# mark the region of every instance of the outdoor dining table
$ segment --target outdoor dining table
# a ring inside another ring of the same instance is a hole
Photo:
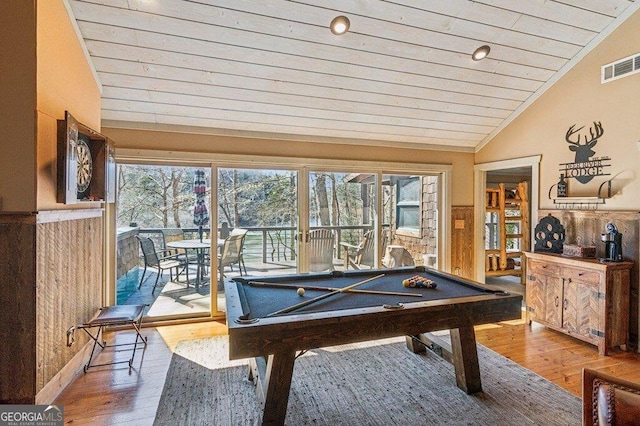
[[[209,250],[211,246],[211,239],[191,239],[189,240],[181,240],[169,242],[165,245],[169,248],[185,250],[187,255],[190,250],[196,252],[197,264],[197,269],[195,285],[197,289],[199,289],[204,273],[206,254]],[[217,248],[224,246],[224,239],[217,239]]]

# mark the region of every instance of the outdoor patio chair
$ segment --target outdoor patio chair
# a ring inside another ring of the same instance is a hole
[[[183,249],[167,248],[167,243],[184,240],[184,231],[179,228],[166,228],[161,230],[163,237],[163,242],[165,251],[167,255],[172,254],[177,254],[182,261],[187,261],[188,263],[197,264],[198,260],[197,254],[193,253],[189,253]]]
[[[333,230],[327,229],[316,229],[309,232],[310,237],[309,254],[309,272],[334,271],[333,258],[333,254],[335,237]]]
[[[181,259],[178,254],[172,254],[166,255],[166,251],[156,251],[154,243],[150,238],[137,235],[143,255],[144,265],[144,269],[138,288],[140,289],[144,280],[147,268],[154,268],[158,271],[152,291],[152,294],[154,292],[160,277],[167,269],[170,273],[170,278],[173,282],[173,271],[175,268],[176,274],[176,279],[179,275],[179,268],[183,266],[188,280],[188,270],[186,261]]]
[[[342,241],[340,244],[344,250],[344,264],[346,270],[350,266],[356,269],[360,269],[364,266],[369,268],[373,268],[375,259],[374,253],[375,243],[375,235],[372,229],[366,232],[365,232],[361,241],[358,245],[353,245]]]
[[[224,267],[229,266],[233,272],[233,265],[238,264],[240,275],[242,275],[242,268],[244,268],[244,272],[246,275],[246,267],[244,263],[243,254],[244,241],[246,236],[247,230],[237,228],[239,229],[233,229],[225,240],[221,250],[221,253],[218,259],[219,279],[222,283],[225,277],[224,272]]]

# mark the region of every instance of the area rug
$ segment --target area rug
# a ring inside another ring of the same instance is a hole
[[[415,354],[406,349],[403,337],[309,351],[296,361],[286,420],[288,425],[581,425],[581,400],[543,378],[485,347],[478,345],[483,391],[469,396],[456,386],[453,366],[433,353]],[[228,340],[226,336],[180,342],[170,364],[154,425],[260,425],[261,409],[253,383],[247,380],[248,367],[245,360],[229,362],[228,357]]]

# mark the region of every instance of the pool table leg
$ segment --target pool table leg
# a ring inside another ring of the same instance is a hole
[[[455,371],[457,384],[460,389],[464,390],[467,394],[471,394],[482,391],[481,381],[475,334],[473,326],[472,325],[450,330],[452,355]]]
[[[264,407],[262,425],[283,425],[285,420],[292,378],[296,352],[294,351],[284,351],[267,356],[266,360],[263,358],[257,358],[250,363],[250,368],[249,379],[255,383],[259,398],[263,401]]]
[[[450,363],[453,364],[456,376],[457,386],[468,394],[479,392],[482,390],[481,381],[475,336],[473,326],[468,326],[450,330],[450,343],[436,335],[429,333],[425,333],[415,336],[407,336],[406,341],[407,347],[415,353],[424,351],[426,347]]]

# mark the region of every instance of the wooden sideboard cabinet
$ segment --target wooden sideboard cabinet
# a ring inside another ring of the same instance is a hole
[[[526,253],[526,309],[528,322],[534,321],[597,346],[600,355],[607,355],[609,348],[619,347],[624,350],[628,349],[629,330],[630,274],[634,262],[600,262],[596,259],[585,259],[553,254],[533,253]]]

